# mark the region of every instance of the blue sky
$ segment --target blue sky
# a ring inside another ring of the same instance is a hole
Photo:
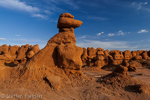
[[[39,44],[40,48],[43,48],[51,37],[58,33],[57,22],[59,15],[66,12],[70,13],[76,17],[74,18],[83,21],[81,27],[75,29],[75,34],[77,42],[77,46],[84,47],[95,47],[93,48],[101,47],[105,49],[114,50],[114,49],[123,50],[149,50],[150,48],[150,2],[147,0],[0,0],[0,45],[4,44],[11,45],[19,45],[30,44],[34,45],[35,44]]]

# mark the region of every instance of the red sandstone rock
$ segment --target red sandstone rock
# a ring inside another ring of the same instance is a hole
[[[87,54],[87,49],[85,48],[83,48],[83,54],[81,56],[82,62],[85,63],[86,63],[88,55]]]
[[[132,51],[131,54],[132,52],[132,57],[135,57],[137,55],[137,51]]]
[[[128,68],[124,66],[121,65],[117,67],[113,72],[113,74],[118,75],[116,74],[127,75]]]
[[[28,53],[27,54],[27,58],[31,58],[32,57],[39,51],[40,51],[39,46],[38,44],[31,47],[30,45],[30,49]]]
[[[134,64],[130,64],[128,68],[128,71],[136,71],[137,69],[136,65]]]
[[[142,58],[142,56],[138,55],[139,56],[135,56],[134,59],[137,60],[141,60]]]
[[[17,55],[17,51],[18,51],[20,47],[16,45],[15,46],[11,46],[9,47],[9,51],[10,55],[15,56]]]
[[[149,55],[148,57],[148,52],[146,51],[145,50],[142,54],[142,58],[148,60],[146,59],[150,59]]]
[[[64,68],[65,69],[69,69],[80,70],[82,66],[82,63],[81,56],[83,52],[83,49],[80,47],[74,46],[76,45],[69,44],[67,45],[58,45],[57,48],[58,53],[57,51],[58,63],[58,67]]]
[[[72,18],[73,20],[74,16],[69,13],[64,13],[59,16],[61,17]]]
[[[72,19],[75,17],[68,13],[64,13],[62,14],[61,14],[59,19],[58,22],[57,26],[59,29],[59,33],[52,37],[48,42],[49,43],[55,43],[61,45],[59,44],[72,43],[75,45],[76,43],[76,39],[74,33],[74,28],[76,28],[80,26],[82,25],[80,24],[84,23],[78,20]]]
[[[78,20],[72,19],[73,18],[60,17],[58,21],[57,29],[58,28],[70,28],[71,27],[76,28],[82,25],[83,22]]]
[[[124,59],[129,60],[132,58],[132,55],[130,51],[128,50],[127,49],[124,53]]]
[[[27,55],[27,58],[30,58],[34,56],[36,54],[32,51],[29,51]]]
[[[20,49],[18,50],[18,54],[15,60],[17,61],[15,62],[20,61],[23,63],[27,62],[25,61],[26,59],[26,54],[29,48],[29,44],[25,44],[27,45],[22,45]]]
[[[0,49],[0,54],[8,54],[8,46],[5,44],[1,46]]]
[[[70,32],[63,31],[65,32],[60,32],[51,38],[48,42],[49,43],[55,43],[61,45],[59,44],[71,43],[76,44],[76,39],[74,33],[70,31]]]

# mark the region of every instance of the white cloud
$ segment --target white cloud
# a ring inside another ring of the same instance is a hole
[[[96,34],[99,35],[100,35],[104,33],[105,32],[101,32],[101,33]]]
[[[135,2],[134,2],[130,5],[135,5],[137,3]]]
[[[139,33],[147,33],[148,31],[144,29],[145,30],[141,30],[137,32]]]
[[[109,33],[108,36],[111,36],[109,37],[116,35],[113,33]]]
[[[134,50],[138,48],[138,45],[133,46],[129,45],[131,44],[125,41],[112,41],[106,42],[94,40],[83,40],[82,42],[78,42],[77,45],[78,46],[83,47],[87,47],[85,48],[90,47],[95,47],[93,48],[103,47],[101,48],[112,50],[113,49],[124,50],[129,49],[130,50]]]
[[[0,38],[0,40],[6,40],[6,38]]]
[[[18,0],[0,0],[0,6],[10,9],[19,10],[29,12],[39,12],[39,9],[37,7],[33,7],[28,5],[24,2],[22,2]]]
[[[47,16],[40,14],[32,14],[32,17],[35,17],[43,19],[48,19]]]
[[[125,35],[125,33],[121,30],[117,32],[119,33],[116,35]]]
[[[84,39],[88,36],[86,35],[84,35],[80,37],[75,38],[78,39]]]
[[[137,10],[140,10],[143,4],[144,5],[148,4],[148,2],[136,4],[138,3],[134,2],[130,5],[138,7]]]
[[[45,13],[51,15],[53,13],[49,11],[47,11],[49,10],[44,10]]]

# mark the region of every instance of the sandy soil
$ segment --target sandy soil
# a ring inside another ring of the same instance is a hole
[[[79,78],[78,82],[76,78],[76,82],[72,81],[71,85],[66,85],[66,87],[63,87],[58,90],[53,89],[48,86],[48,84],[43,84],[48,88],[44,89],[37,86],[28,88],[17,87],[16,89],[16,84],[11,84],[11,86],[4,85],[10,81],[5,81],[4,83],[0,83],[0,96],[1,94],[0,100],[150,100],[150,98],[149,94],[142,94],[134,92],[129,91],[124,89],[112,89],[99,83],[100,82],[96,82],[98,79],[99,78],[109,74],[113,72],[112,71],[98,70],[93,70],[82,68],[82,72],[84,73],[87,78],[80,80]],[[128,72],[129,75],[133,78],[145,83],[146,84],[150,86],[150,70],[146,68],[140,67],[139,66],[136,72]],[[14,67],[13,67],[14,69],[16,68]]]

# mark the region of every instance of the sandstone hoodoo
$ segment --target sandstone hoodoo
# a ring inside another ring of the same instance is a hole
[[[62,83],[66,81],[62,81],[68,79],[66,78],[72,74],[76,75],[82,75],[81,69],[82,65],[81,54],[82,56],[83,50],[81,47],[76,46],[76,39],[74,33],[74,28],[80,27],[79,26],[83,23],[80,21],[72,19],[75,17],[68,13],[63,13],[62,15],[61,13],[58,23],[59,33],[57,34],[49,40],[46,46],[32,57],[26,64],[23,70],[23,74],[24,73],[21,77],[23,79],[31,80],[35,81],[40,80],[49,80],[49,76],[50,78],[51,76],[56,77],[60,77],[60,79],[59,79]],[[53,82],[54,83],[48,82],[52,84],[58,82],[54,82],[56,80],[53,80]],[[55,88],[58,87],[60,88],[62,86],[55,86]],[[33,52],[30,52],[28,53],[32,55]]]
[[[0,46],[0,60],[2,61],[1,65],[4,65],[6,62],[8,66],[9,64],[10,66],[14,64],[15,65],[21,64],[25,64],[29,58],[33,57],[38,51],[40,51],[38,44],[33,46],[28,44],[24,45],[23,45],[20,47],[16,45],[14,46],[9,45],[8,47],[5,43],[5,45]]]
[[[71,43],[76,44],[76,39],[74,33],[74,28],[76,28],[82,25],[83,22],[78,20],[73,19],[74,17],[74,16],[68,13],[64,13],[62,14],[61,14],[58,21],[57,28],[59,28],[59,33],[57,34],[48,41],[48,43],[55,43],[60,44],[65,43],[63,44],[67,43]]]

